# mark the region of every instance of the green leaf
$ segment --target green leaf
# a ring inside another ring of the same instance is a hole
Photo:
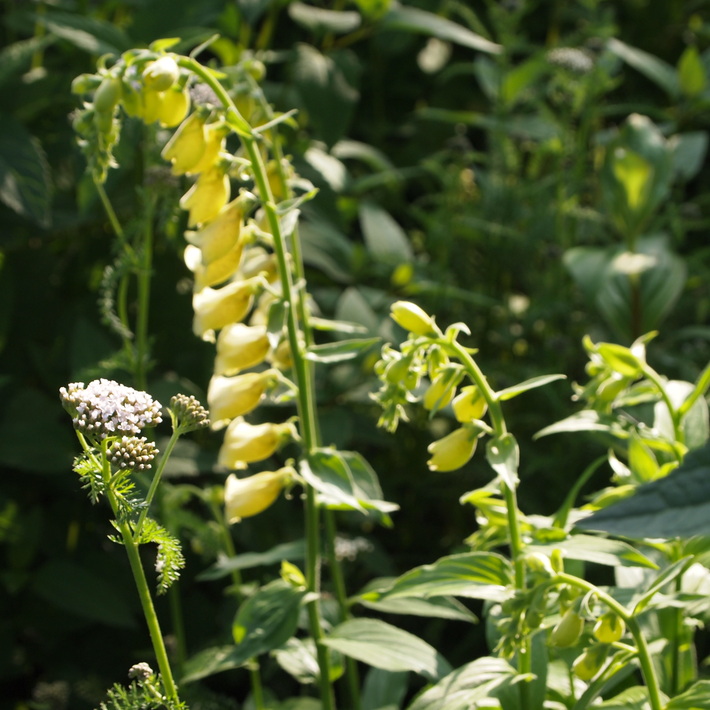
[[[564,540],[545,545],[531,545],[527,548],[531,551],[539,551],[547,554],[551,553],[553,549],[558,548],[562,550],[566,558],[614,567],[643,567],[657,570],[657,564],[625,542],[587,535],[575,534]]]
[[[353,359],[372,346],[380,342],[381,338],[375,337],[373,338],[364,338],[345,340],[337,342],[311,346],[307,351],[305,357],[310,361],[327,364]]]
[[[319,667],[314,643],[311,638],[304,640],[294,637],[275,650],[273,654],[278,664],[288,673],[300,683],[309,684],[316,682],[319,676]]]
[[[684,381],[672,380],[665,383],[664,390],[675,410],[682,414],[681,421],[681,427],[683,435],[683,443],[690,449],[698,448],[705,443],[710,435],[710,418],[707,401],[703,395],[706,384],[704,379],[708,376],[703,372],[696,385]],[[659,400],[654,406],[654,418],[653,425],[660,435],[670,441],[675,441],[676,435],[674,426],[666,404]],[[710,373],[710,364],[706,370]],[[689,409],[685,403],[690,403]]]
[[[285,560],[292,561],[303,559],[305,555],[305,541],[300,540],[279,544],[265,552],[245,552],[232,557],[222,557],[212,566],[197,576],[198,581],[208,581],[225,577],[229,575],[236,570],[251,569],[255,567],[278,564]]]
[[[665,710],[693,710],[710,707],[710,680],[698,680],[683,692],[670,700],[665,706]]]
[[[510,432],[503,435],[490,438],[487,443],[486,450],[486,457],[489,464],[504,483],[511,490],[515,489],[518,481],[519,453],[519,448],[514,436]]]
[[[311,317],[308,322],[314,329],[324,332],[338,332],[350,334],[361,333],[366,333],[368,329],[359,323],[342,321],[338,321],[315,317]]]
[[[183,674],[179,680],[183,685],[215,674],[221,672],[237,668],[247,663],[249,659],[240,660],[241,654],[237,653],[234,645],[223,645],[225,646],[211,647],[203,650],[188,659],[184,667]]]
[[[321,270],[327,276],[339,283],[348,283],[353,279],[347,268],[352,260],[353,247],[344,234],[323,219],[315,220],[306,219],[300,222],[299,229],[302,245],[304,261],[307,265]]]
[[[287,641],[296,631],[301,604],[307,594],[306,590],[297,589],[282,580],[277,579],[262,587],[240,606],[232,627],[232,632],[236,646],[231,656],[232,662],[243,662],[279,647]]]
[[[393,29],[432,36],[445,41],[449,41],[474,50],[492,54],[497,54],[502,51],[502,47],[458,24],[441,16],[414,7],[404,6],[397,6],[390,9],[377,26],[381,29]]]
[[[679,94],[679,84],[676,70],[668,63],[644,51],[626,44],[615,38],[610,38],[607,43],[607,48],[614,54],[667,92],[670,97],[677,98]]]
[[[4,47],[0,53],[0,87],[11,79],[29,70],[33,56],[55,42],[56,38],[50,35],[46,35],[42,37],[33,37],[29,39],[15,42]]]
[[[431,680],[437,679],[451,670],[450,665],[433,647],[414,635],[380,620],[372,619],[351,619],[338,625],[322,640],[323,644],[359,661],[387,671],[412,671],[424,676]]]
[[[636,355],[628,348],[615,343],[601,343],[594,349],[611,369],[626,377],[637,377],[642,367],[642,363]]]
[[[697,96],[703,92],[707,85],[707,76],[705,66],[696,46],[690,45],[685,50],[681,56],[678,63],[678,77],[682,91],[686,96],[693,97]]]
[[[641,614],[652,601],[654,596],[671,582],[678,578],[686,571],[693,561],[693,556],[686,556],[676,561],[666,568],[656,577],[651,582],[642,594],[638,597],[634,599],[634,607],[633,612],[636,614]]]
[[[553,374],[534,377],[513,386],[505,388],[496,392],[496,398],[500,401],[505,401],[513,398],[525,392],[545,385],[551,382],[557,381],[562,379],[566,379],[566,376],[562,374]]]
[[[390,264],[396,264],[412,261],[413,257],[411,246],[405,232],[389,213],[374,203],[365,200],[360,203],[359,213],[360,223],[366,245],[370,253],[375,260]]]
[[[649,710],[651,708],[648,697],[648,688],[640,686],[634,686],[624,690],[616,696],[595,706],[595,708],[603,708],[603,710]]]
[[[343,452],[329,447],[318,449],[300,462],[300,471],[302,476],[319,494],[319,503],[329,508],[345,510],[356,510],[363,513],[374,512],[384,525],[392,525],[388,513],[398,509],[397,505],[381,500],[382,493],[376,474],[362,456],[355,452]]]
[[[447,595],[492,600],[504,600],[510,595],[509,586],[512,582],[512,565],[504,556],[491,552],[471,552],[443,557],[431,564],[415,568],[397,578],[391,587],[379,593],[363,594],[362,598],[380,599],[410,597],[434,597]]]
[[[515,669],[505,660],[491,657],[483,657],[456,669],[436,684],[422,693],[409,705],[407,710],[467,710],[477,706],[476,701],[488,698],[498,690],[514,682],[519,678]]]
[[[340,34],[354,31],[361,25],[361,17],[358,12],[329,10],[298,2],[291,2],[288,6],[289,17],[298,24],[314,33],[331,32]]]
[[[672,150],[673,166],[674,172],[681,180],[688,181],[697,175],[705,163],[708,145],[708,134],[704,131],[695,131],[674,135],[668,140]]]
[[[56,11],[49,11],[43,14],[36,13],[36,21],[41,25],[45,26],[49,32],[73,44],[77,47],[94,55],[119,54],[132,46],[131,40],[119,27],[110,22],[82,15]]]
[[[550,425],[537,432],[534,436],[535,439],[553,434],[586,431],[594,431],[607,433],[611,431],[611,425],[597,412],[593,410],[583,410]]]
[[[0,114],[0,200],[8,207],[18,214],[44,227],[48,226],[50,221],[50,204],[51,196],[50,169],[44,152],[38,140],[29,134],[23,125],[8,115]]]
[[[362,710],[399,710],[402,706],[402,701],[408,689],[408,672],[393,672],[375,668],[370,668],[364,680],[361,702]]]
[[[657,539],[682,538],[710,534],[710,443],[703,447],[689,452],[680,466],[665,477],[639,487],[635,494],[611,505],[578,522],[578,527],[636,539]]]

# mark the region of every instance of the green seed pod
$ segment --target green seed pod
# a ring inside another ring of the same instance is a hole
[[[584,627],[584,621],[577,611],[571,607],[564,615],[552,631],[550,638],[551,645],[562,648],[569,647],[575,644],[581,635]]]
[[[590,647],[581,654],[573,663],[573,671],[576,676],[584,681],[590,681],[601,670],[607,655],[608,646],[604,644],[599,644]]]
[[[101,83],[101,78],[95,74],[86,74],[86,73],[78,76],[73,79],[71,87],[72,93],[78,95],[91,93],[99,87]]]
[[[606,644],[611,644],[620,640],[623,636],[626,630],[625,622],[616,614],[612,612],[607,612],[598,618],[593,629],[593,636],[600,642]]]
[[[103,79],[94,96],[94,107],[98,114],[111,114],[121,97],[121,83],[119,78],[109,75]]]

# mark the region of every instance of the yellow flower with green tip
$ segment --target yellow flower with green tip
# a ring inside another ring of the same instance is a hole
[[[472,457],[475,451],[478,439],[483,431],[481,427],[471,424],[466,424],[428,446],[428,452],[432,455],[427,463],[430,470],[445,472],[457,470],[465,465]]]
[[[226,479],[224,493],[225,507],[225,515],[229,524],[237,523],[243,518],[256,515],[264,511],[274,503],[283,489],[291,480],[295,472],[292,467],[285,467],[275,471],[269,471],[258,473],[242,479],[231,473]]]

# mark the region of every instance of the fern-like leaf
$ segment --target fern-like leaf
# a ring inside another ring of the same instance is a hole
[[[153,543],[157,544],[156,571],[158,575],[158,583],[157,590],[159,594],[164,594],[179,577],[185,563],[179,540],[152,519],[146,517],[138,541],[139,544]]]
[[[74,472],[80,476],[81,481],[81,485],[88,493],[90,500],[94,505],[105,491],[106,485],[101,474],[101,469],[97,467],[95,461],[85,452],[83,452],[74,459],[73,468]]]

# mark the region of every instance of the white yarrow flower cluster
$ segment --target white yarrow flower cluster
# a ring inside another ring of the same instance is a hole
[[[72,383],[65,387],[60,388],[60,396],[64,407],[71,416],[74,427],[77,431],[99,440],[110,436],[139,434],[143,428],[158,425],[162,420],[160,415],[161,405],[148,394],[104,378],[90,382],[86,387],[83,383]]]

